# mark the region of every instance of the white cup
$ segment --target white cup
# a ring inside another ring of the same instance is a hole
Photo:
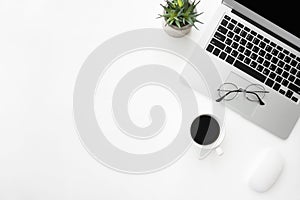
[[[218,119],[214,116],[209,114],[204,114],[206,115],[201,115],[194,120],[191,126],[191,130],[190,130],[193,142],[193,146],[197,155],[198,159],[203,159],[207,157],[210,153],[210,152],[215,151],[218,155],[222,155],[223,151],[220,146],[224,138],[224,127],[221,127]]]

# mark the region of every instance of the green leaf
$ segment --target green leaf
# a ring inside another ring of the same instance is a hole
[[[175,22],[177,26],[177,27],[181,28],[180,23],[180,22],[176,20]]]
[[[177,0],[177,4],[178,4],[180,8],[183,7],[184,4],[182,0]]]

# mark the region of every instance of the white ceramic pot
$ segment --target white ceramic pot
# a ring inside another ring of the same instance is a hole
[[[165,20],[163,20],[163,28],[165,32],[169,35],[173,37],[179,38],[184,36],[188,34],[191,30],[192,26],[190,25],[185,26],[181,28],[178,27],[173,25],[169,26],[171,25],[166,24]]]

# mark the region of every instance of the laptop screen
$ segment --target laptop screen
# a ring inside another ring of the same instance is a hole
[[[279,1],[269,0],[258,1],[250,0],[234,0],[237,2],[258,14],[265,18],[284,29],[294,35],[300,38],[300,26],[298,22],[300,18],[300,11],[298,6],[297,5],[299,2],[295,0],[286,0],[278,2]]]

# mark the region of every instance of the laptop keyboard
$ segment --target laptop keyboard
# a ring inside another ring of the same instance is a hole
[[[297,103],[300,93],[300,57],[299,57],[285,49],[271,40],[263,36],[229,16],[225,15],[218,26],[218,27],[206,48],[207,51],[211,53],[230,64],[258,80],[266,85],[292,101],[293,102]]]

